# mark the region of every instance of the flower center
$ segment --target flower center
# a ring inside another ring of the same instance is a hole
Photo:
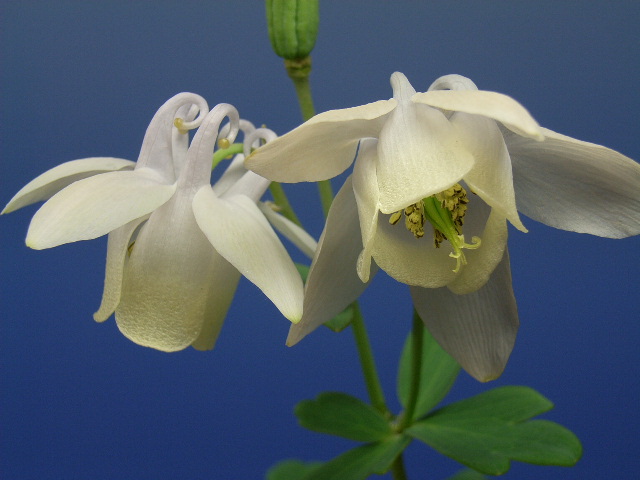
[[[448,255],[456,260],[456,266],[453,271],[457,273],[463,265],[467,264],[463,249],[476,249],[480,247],[481,241],[479,237],[473,236],[471,244],[466,243],[462,230],[465,215],[469,201],[466,190],[459,183],[439,193],[435,194],[390,215],[389,222],[394,226],[404,214],[405,218],[405,227],[417,238],[422,238],[424,234],[424,226],[427,220],[432,226],[434,231],[433,235],[435,248],[439,248],[441,243],[445,240],[449,241],[454,251]]]

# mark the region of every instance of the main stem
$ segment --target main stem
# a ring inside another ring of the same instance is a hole
[[[359,355],[361,365],[368,393],[372,406],[386,417],[390,417],[391,413],[388,409],[375,364],[369,339],[360,310],[359,305],[355,301],[353,305],[354,315],[351,323]]]
[[[291,60],[285,60],[285,65],[287,72],[293,83],[295,88],[303,119],[306,121],[316,115],[310,87],[309,78],[311,67],[311,57],[307,56],[306,58]],[[317,182],[321,202],[324,215],[327,216],[333,199],[333,190],[329,180],[325,180]]]

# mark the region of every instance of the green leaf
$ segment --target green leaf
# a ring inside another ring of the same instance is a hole
[[[486,479],[485,475],[481,474],[481,473],[471,469],[463,469],[447,479],[448,480],[484,480]]]
[[[543,420],[525,421],[552,408],[551,402],[535,391],[527,387],[501,387],[453,404],[437,411],[408,428],[405,433],[426,443],[441,453],[485,474],[500,475],[509,470],[511,460],[544,465],[572,466],[578,461],[582,453],[581,443],[573,433],[556,423]]]
[[[367,444],[351,450],[320,466],[305,477],[304,480],[363,480],[375,473],[382,473],[388,471],[393,461],[410,443],[411,439],[402,435],[396,435],[379,442]]]
[[[321,462],[315,462],[305,463],[299,460],[289,459],[280,462],[271,467],[267,472],[266,476],[266,480],[303,480],[305,476],[322,464]]]
[[[440,409],[434,413],[433,417],[458,419],[467,418],[471,420],[479,418],[495,419],[501,421],[514,423],[523,421],[546,412],[553,408],[553,403],[533,389],[525,386],[504,386],[487,391],[475,396],[452,404]]]
[[[334,332],[339,333],[350,325],[354,317],[355,311],[352,304],[347,307],[347,308],[330,320],[324,323],[323,325],[329,328]]]
[[[442,349],[433,338],[425,327],[423,335],[421,377],[417,403],[413,418],[419,418],[432,409],[445,397],[454,383],[461,368],[455,360]],[[398,377],[398,396],[402,405],[406,408],[408,401],[411,378],[411,341],[412,335],[410,332],[401,355]]]
[[[370,442],[384,439],[392,435],[392,430],[388,422],[377,410],[358,399],[347,394],[336,392],[324,392],[318,396],[316,400],[306,400],[299,403],[294,410],[301,426],[314,431],[336,435],[358,441]]]
[[[350,325],[354,317],[355,312],[353,305],[349,305],[340,313],[330,320],[322,324],[338,334]],[[295,265],[303,280],[306,283],[310,267],[300,263],[296,263]]]

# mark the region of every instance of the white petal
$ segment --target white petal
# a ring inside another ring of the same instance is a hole
[[[141,229],[125,267],[121,299],[115,313],[117,325],[123,334],[136,343],[164,351],[176,351],[186,348],[198,339],[206,323],[212,300],[217,294],[215,287],[222,281],[216,268],[220,264],[215,252],[200,230],[191,211],[191,196],[179,190],[174,197],[154,212]]]
[[[209,187],[205,186],[195,194],[193,202],[193,211],[198,224],[217,252],[233,265],[271,300],[286,318],[293,322],[299,321],[302,315],[303,287],[302,279],[282,244],[263,215],[253,201],[242,195],[222,199],[217,197]]]
[[[504,135],[511,155],[514,175],[514,185],[519,210],[526,215],[555,228],[613,238],[622,238],[640,233],[640,164],[621,154],[600,145],[584,142],[544,129],[546,140],[540,144],[514,135]]]
[[[474,90],[435,90],[413,95],[413,101],[446,110],[481,115],[501,122],[508,128],[518,134],[542,141],[544,137],[538,124],[524,107],[512,98],[500,93]]]
[[[66,162],[51,169],[38,176],[22,188],[10,201],[1,213],[8,213],[33,203],[46,200],[59,191],[76,181],[102,173],[121,170],[130,170],[134,168],[135,162],[119,158],[105,157],[93,157]]]
[[[238,154],[233,159],[220,178],[213,184],[213,189],[217,196],[221,196],[225,192],[243,176],[247,171],[244,167],[244,160],[245,158],[243,154]]]
[[[191,346],[198,350],[210,350],[214,347],[225,319],[228,310],[234,297],[241,274],[237,269],[215,251],[212,269],[216,272],[211,289],[215,294],[209,296],[204,316],[204,322],[200,334]]]
[[[120,301],[124,268],[125,263],[132,236],[137,228],[149,217],[145,216],[134,220],[108,234],[107,252],[104,287],[102,300],[98,311],[94,313],[93,317],[96,322],[102,322],[108,319],[114,312]]]
[[[236,195],[242,195],[247,197],[256,202],[263,196],[271,183],[272,182],[251,171],[246,171],[242,177],[235,183],[228,188],[224,194],[220,195],[223,198],[227,198]]]
[[[485,382],[499,377],[504,369],[514,345],[519,323],[515,298],[513,294],[508,255],[506,251],[504,257],[484,287],[468,295],[456,295],[446,288],[430,289],[410,287],[414,305],[429,331],[446,352],[452,355],[469,374],[480,381]]]
[[[185,139],[177,141],[173,133],[178,129],[173,125],[178,113],[185,114],[185,106],[196,105],[197,109],[194,113],[199,111],[199,116],[190,122],[190,116],[184,117],[183,127],[187,130],[198,125],[208,113],[208,104],[201,96],[187,92],[182,92],[167,100],[154,115],[146,131],[137,163],[137,168],[149,167],[156,171],[166,183],[173,183],[176,179],[174,169],[174,152],[179,165],[183,163],[184,147]],[[178,134],[186,137],[187,133]]]
[[[433,82],[428,89],[428,91],[437,90],[478,90],[478,89],[474,82],[468,78],[457,74],[448,74],[440,77]]]
[[[315,329],[338,314],[359,297],[368,285],[360,280],[356,271],[357,259],[362,247],[356,204],[350,176],[334,199],[307,279],[302,320],[297,324],[291,325],[286,342],[291,347]],[[369,276],[371,281],[377,270],[375,263]]]
[[[475,161],[474,167],[465,175],[464,180],[476,194],[492,207],[500,212],[517,228],[523,232],[527,231],[520,219],[517,212],[513,181],[511,162],[502,134],[495,121],[484,117],[462,113],[454,113],[450,120],[459,129],[461,139],[473,154]]]
[[[317,246],[317,241],[303,229],[282,215],[273,210],[270,206],[261,202],[257,204],[261,211],[273,227],[311,259],[314,255]]]
[[[175,191],[175,185],[166,185],[159,182],[158,177],[147,169],[139,169],[131,172],[111,172],[81,180],[72,184],[54,196],[40,208],[33,218],[27,236],[26,244],[35,249],[44,249],[71,242],[96,238],[106,234],[131,221],[149,213],[167,201]]]
[[[481,246],[476,249],[462,249],[467,261],[467,265],[461,267],[460,271],[454,280],[447,285],[451,291],[459,295],[471,293],[482,287],[489,279],[492,273],[503,257],[507,245],[508,231],[505,218],[501,213],[492,209],[490,213],[481,211],[490,209],[478,198],[475,203],[472,197],[463,230],[466,241],[470,242],[473,236],[481,237]]]
[[[459,181],[473,166],[473,157],[464,147],[456,136],[456,132],[442,112],[423,105],[410,103],[406,105],[399,105],[388,118],[382,130],[378,144],[378,158],[377,173],[380,191],[380,210],[384,213],[392,213],[433,194],[440,192]]]
[[[172,150],[171,150],[174,175],[174,179],[167,179],[170,184],[178,178],[186,161],[186,157],[189,145],[189,136],[188,131],[175,128],[171,128],[172,144]],[[181,106],[175,114],[175,118],[179,118],[183,121],[181,125],[196,128],[209,111],[205,101],[200,96],[201,105],[195,104],[186,104]],[[205,109],[201,111],[202,107],[206,107]]]
[[[245,161],[245,167],[272,181],[286,182],[317,181],[332,178],[343,172],[353,162],[359,140],[366,137],[377,137],[387,114],[395,108],[396,100],[386,100],[351,108],[330,111],[319,114],[287,134],[268,143],[253,152]]]
[[[239,129],[239,115],[235,107],[229,104],[217,104],[208,114],[202,122],[190,145],[182,172],[177,182],[179,189],[191,190],[193,192],[205,185],[210,185],[212,158],[220,126],[225,119],[229,119],[230,129],[227,139],[230,143],[234,141]]]
[[[448,255],[452,251],[447,242],[443,242],[440,248],[435,248],[433,241],[433,230],[429,224],[425,224],[425,235],[421,238],[417,238],[405,228],[403,217],[396,225],[389,224],[389,215],[379,217],[373,249],[373,257],[378,266],[393,278],[402,283],[429,288],[435,288],[445,286],[455,278],[456,274],[453,270],[456,266],[456,261]]]
[[[356,159],[352,176],[353,189],[357,206],[363,249],[358,258],[357,271],[360,278],[363,282],[368,282],[371,268],[371,260],[380,207],[378,181],[376,170],[377,158],[377,141],[373,139],[365,139],[360,143],[358,155]]]

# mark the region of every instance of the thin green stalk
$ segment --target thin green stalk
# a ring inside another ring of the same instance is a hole
[[[393,480],[406,480],[408,479],[404,465],[402,452],[400,453],[393,462],[391,466],[391,471]]]
[[[242,143],[234,143],[227,148],[221,149],[216,150],[213,155],[212,164],[212,170],[223,160],[232,157],[237,154],[242,153],[244,147]]]
[[[411,375],[410,373],[411,382],[409,388],[409,397],[406,407],[399,425],[400,432],[412,424],[414,414],[418,398],[421,378],[422,354],[424,324],[415,310],[414,310],[412,326],[411,345]]]
[[[354,317],[351,324],[355,339],[369,397],[373,407],[386,416],[392,416],[388,409],[375,364],[369,339],[358,304],[354,302]]]
[[[290,60],[285,60],[285,66],[288,74],[294,85],[303,120],[307,121],[316,114],[310,87],[309,78],[311,67],[311,57],[308,56],[302,59]],[[317,182],[318,189],[324,215],[327,216],[334,196],[332,186],[329,180],[325,180]]]
[[[274,199],[274,203],[280,208],[279,212],[288,219],[296,224],[301,227],[303,226],[300,221],[289,202],[285,192],[280,183],[276,182],[272,182],[269,187],[269,189]]]

